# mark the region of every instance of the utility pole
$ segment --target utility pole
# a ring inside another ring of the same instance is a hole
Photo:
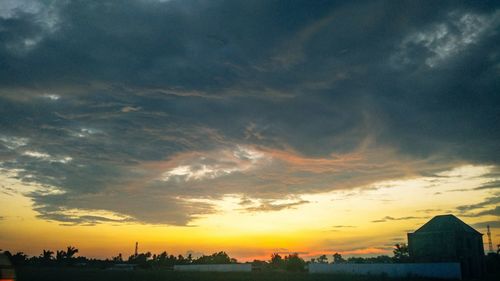
[[[491,235],[490,227],[491,226],[487,225],[487,233],[488,241],[489,253],[493,253],[493,249]]]
[[[137,257],[138,255],[138,242],[136,242],[135,245],[135,252],[134,256]]]

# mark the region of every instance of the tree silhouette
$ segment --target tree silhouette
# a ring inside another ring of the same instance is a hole
[[[328,259],[326,255],[322,254],[324,255],[322,255],[317,258],[317,262],[320,263],[328,263]]]
[[[151,252],[148,252],[144,253],[140,253],[136,255],[135,254],[129,257],[128,262],[133,264],[137,264],[138,266],[143,268],[147,268],[151,267],[151,264],[147,262],[149,261],[149,260],[152,256]]]
[[[304,271],[305,269],[305,261],[301,258],[299,257],[297,253],[293,253],[295,254],[290,254],[286,257],[285,258],[285,266],[286,270],[291,271]]]
[[[394,253],[393,260],[400,263],[403,262],[408,262],[409,260],[409,255],[408,248],[406,244],[402,243],[403,244],[395,244],[393,252]]]
[[[47,265],[53,262],[53,256],[54,252],[50,250],[46,250],[44,249],[41,254],[40,257],[40,259],[43,264]]]
[[[163,265],[166,264],[167,264],[168,256],[167,252],[165,251],[163,252],[159,255],[157,257],[158,262]]]
[[[123,262],[123,258],[121,253],[120,252],[117,256],[113,257],[112,258],[113,261],[117,263],[121,263]]]
[[[23,265],[26,263],[27,259],[28,256],[22,252],[17,252],[16,254],[12,255],[9,251],[5,251],[4,254],[9,257],[9,258],[13,265],[18,266]]]
[[[56,259],[58,262],[62,262],[65,258],[66,256],[66,252],[62,250],[59,251],[58,249],[56,252]]]
[[[283,262],[283,260],[281,256],[277,253],[273,253],[271,256],[271,258],[270,262],[272,267],[274,268],[278,268],[282,266]]]
[[[70,246],[68,246],[67,249],[66,254],[66,258],[68,259],[72,259],[75,254],[78,253],[78,249],[74,247]]]
[[[42,254],[41,255],[42,260],[46,262],[51,261],[53,257],[54,252],[50,250],[43,250]]]
[[[359,257],[349,257],[346,262],[349,263],[361,264],[370,263],[392,263],[394,262],[392,258],[386,255],[379,255],[381,256],[371,257],[365,257],[367,258]]]
[[[230,258],[227,253],[226,253],[222,251],[221,252],[215,253],[209,256],[204,255],[193,261],[194,264],[224,264],[237,263],[236,259]]]
[[[336,252],[333,256],[333,262],[336,263],[345,263],[345,259],[343,258],[341,254],[337,253]]]

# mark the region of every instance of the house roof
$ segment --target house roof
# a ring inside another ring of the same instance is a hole
[[[439,215],[432,218],[432,219],[415,231],[415,233],[438,232],[446,232],[450,231],[465,232],[474,233],[479,235],[483,235],[482,234],[455,216],[450,214],[445,215]]]

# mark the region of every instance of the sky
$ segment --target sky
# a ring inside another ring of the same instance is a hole
[[[452,213],[485,235],[487,225],[491,225],[493,244],[500,244],[500,30],[500,3],[496,1],[307,1],[131,0],[127,1],[1,0],[0,5],[0,249],[39,255],[43,249],[62,249],[69,245],[78,247],[80,255],[102,258],[133,253],[136,240],[142,252],[202,255],[224,250],[237,260],[269,259],[271,253],[298,253],[305,259],[338,252],[345,256],[391,255],[395,243],[406,243],[406,233],[414,231],[435,215]]]

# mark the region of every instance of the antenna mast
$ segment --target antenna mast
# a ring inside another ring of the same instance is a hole
[[[136,242],[135,245],[135,254],[134,254],[137,258],[138,254],[138,242]],[[489,230],[489,225],[488,228]]]
[[[493,253],[493,249],[491,235],[490,227],[491,226],[487,225],[487,231],[488,241],[489,253]]]

